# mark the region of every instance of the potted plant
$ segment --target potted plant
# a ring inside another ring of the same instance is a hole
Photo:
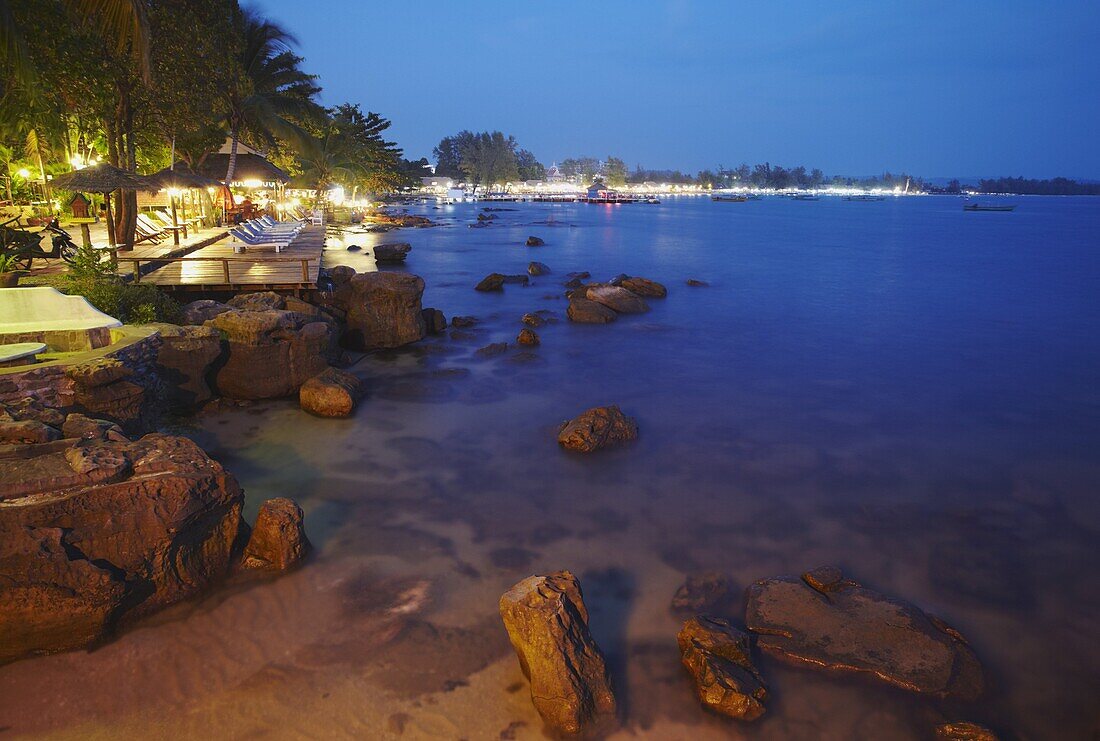
[[[18,269],[19,265],[15,257],[11,255],[0,255],[0,288],[8,288],[17,286],[20,274]]]

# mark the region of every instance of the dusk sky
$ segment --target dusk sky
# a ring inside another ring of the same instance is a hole
[[[392,136],[412,159],[428,155],[441,137],[465,128],[509,132],[547,164],[573,155],[620,156],[632,167],[698,169],[758,161],[823,168],[828,174],[876,174],[888,169],[929,176],[1019,175],[1100,178],[1100,2],[717,2],[557,1],[552,3],[500,2],[396,2],[263,0],[258,5],[298,35],[306,69],[321,76],[325,103],[356,102],[393,120]]]

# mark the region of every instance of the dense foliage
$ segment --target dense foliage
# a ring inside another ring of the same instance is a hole
[[[1027,179],[1020,177],[1003,177],[995,179],[984,179],[979,182],[978,190],[984,193],[996,193],[1042,195],[1100,195],[1100,183],[1081,183],[1077,181],[1060,177],[1048,180]]]
[[[48,177],[71,170],[73,162],[105,161],[129,171],[152,172],[180,159],[194,166],[229,138],[260,150],[291,172],[305,176],[311,189],[337,184],[353,191],[375,192],[395,189],[412,182],[399,148],[381,137],[389,122],[376,113],[364,113],[350,104],[325,110],[316,100],[320,89],[317,78],[303,70],[304,59],[293,52],[294,36],[277,24],[231,0],[6,0],[0,13],[0,160],[7,199],[46,201],[53,200]],[[136,194],[119,192],[114,195],[116,233],[132,240],[137,211]],[[226,177],[231,178],[235,162],[232,155]]]
[[[545,177],[545,168],[529,150],[519,148],[515,138],[498,131],[477,133],[464,130],[457,134],[443,138],[434,150],[437,176],[459,179],[473,185],[486,187],[524,180],[539,180]]]

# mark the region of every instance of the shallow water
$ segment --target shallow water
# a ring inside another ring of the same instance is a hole
[[[477,205],[415,208],[445,225],[380,235],[346,233],[330,240],[325,262],[374,270],[370,254],[345,252],[344,245],[406,240],[414,245],[406,269],[426,278],[425,305],[482,319],[474,330],[362,359],[353,370],[367,380],[369,394],[352,420],[318,420],[281,400],[198,418],[185,429],[238,476],[247,491],[249,519],[265,497],[292,496],[302,504],[317,552],[305,567],[282,579],[177,608],[98,650],[25,661],[0,668],[0,727],[13,736],[539,738],[544,734],[496,612],[499,594],[527,574],[567,568],[578,574],[625,710],[622,735],[661,738],[927,738],[937,722],[965,719],[989,724],[1008,738],[1086,738],[1100,729],[1096,700],[1100,670],[1100,458],[1100,200],[1021,197],[1015,213],[963,213],[957,198],[926,197],[873,202],[761,200],[742,204],[670,199],[660,205],[504,204],[491,228],[469,230]],[[941,616],[968,637],[988,671],[990,691],[975,705],[937,701],[857,678],[840,677],[759,659],[774,696],[766,716],[751,726],[724,721],[701,710],[679,665],[669,599],[689,571],[724,570],[739,584],[836,562],[852,577]],[[621,272],[662,280],[671,292],[647,313],[600,327],[564,322],[563,274],[578,269],[603,280]],[[554,443],[557,424],[587,407],[616,402],[641,425],[638,443],[589,457],[565,454]],[[514,341],[523,313],[545,309],[561,320],[538,330],[542,346],[483,360],[474,351],[489,342]],[[523,273],[529,259],[547,263],[555,273],[492,295],[471,290],[487,272]],[[521,247],[528,233],[545,238],[545,248]],[[706,279],[710,287],[688,288],[688,277]]]

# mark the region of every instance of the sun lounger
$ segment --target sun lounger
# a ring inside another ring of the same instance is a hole
[[[146,240],[158,243],[166,238],[167,234],[166,230],[157,226],[142,214],[139,214],[135,226],[135,244]]]
[[[246,250],[249,248],[258,249],[273,248],[275,252],[281,252],[284,248],[288,246],[293,239],[291,236],[279,237],[258,238],[249,233],[237,228],[229,230],[230,235],[237,241],[241,242],[246,245]]]

